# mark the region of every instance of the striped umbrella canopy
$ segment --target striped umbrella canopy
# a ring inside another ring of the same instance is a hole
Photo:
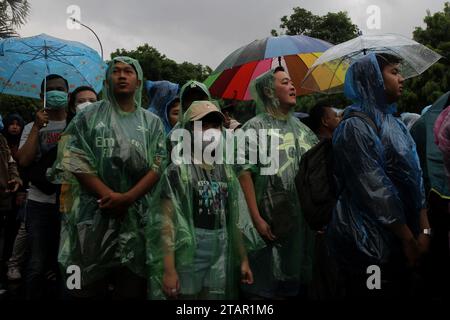
[[[308,70],[322,53],[333,45],[322,40],[302,35],[289,36],[285,35],[284,36],[270,37],[260,40],[256,40],[251,43],[236,50],[228,56],[224,60],[205,81],[205,85],[209,88],[210,92],[213,96],[225,99],[246,100],[251,100],[250,91],[250,85],[251,81],[263,73],[280,65],[284,67],[292,79],[297,90],[297,95],[303,95],[312,92],[307,89],[301,88],[301,83]]]

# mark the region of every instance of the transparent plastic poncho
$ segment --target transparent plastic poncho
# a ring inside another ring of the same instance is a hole
[[[175,267],[181,284],[180,295],[191,296],[195,293],[199,299],[236,299],[238,294],[242,248],[249,249],[261,247],[265,244],[253,226],[247,209],[247,205],[239,183],[230,164],[217,164],[212,165],[172,162],[166,169],[159,182],[151,207],[147,229],[147,254],[149,269],[150,298],[155,299],[165,299],[166,297],[162,289],[162,282],[164,271],[163,258],[170,253],[175,255]],[[209,239],[205,249],[205,236],[198,233],[206,231],[195,222],[196,215],[209,209],[222,212],[215,218],[212,226],[206,232]],[[188,120],[190,109],[188,109],[179,126],[192,133]],[[192,288],[201,285],[202,295]],[[182,277],[192,280],[194,284],[186,284]],[[217,197],[219,192],[223,197]],[[200,259],[204,265],[202,269]]]
[[[370,54],[353,63],[347,73],[345,83],[345,96],[355,103],[344,112],[358,111],[367,113],[378,126],[378,133],[361,118],[353,117],[341,122],[333,136],[333,154],[339,193],[338,201],[328,228],[327,241],[332,254],[343,269],[361,271],[362,266],[386,263],[393,254],[397,254],[401,249],[397,240],[387,226],[394,223],[407,224],[416,236],[419,231],[419,214],[421,209],[425,207],[425,200],[422,174],[415,144],[407,129],[400,119],[395,118],[396,105],[387,103],[382,74],[374,54]]]
[[[112,267],[125,266],[138,275],[144,277],[148,274],[145,262],[145,241],[144,232],[151,200],[151,191],[132,204],[122,218],[114,218],[99,209],[98,198],[79,185],[73,174],[78,173],[94,175],[98,177],[115,192],[125,193],[151,170],[160,174],[166,159],[164,127],[157,116],[141,108],[141,87],[136,90],[135,99],[136,110],[132,112],[123,112],[118,105],[113,94],[111,76],[113,63],[120,62],[132,65],[137,72],[139,81],[143,79],[141,67],[136,60],[126,57],[116,57],[109,64],[106,77],[109,85],[104,88],[104,99],[91,105],[77,114],[62,135],[58,148],[58,157],[51,174],[52,181],[65,184],[69,191],[64,200],[59,261],[65,273],[68,266],[73,265],[80,267],[82,278],[82,286],[89,284],[107,275]]]
[[[314,234],[307,224],[302,213],[294,181],[298,171],[302,155],[318,142],[316,135],[290,113],[284,115],[279,108],[279,102],[275,94],[275,79],[273,71],[268,71],[256,79],[253,83],[251,89],[252,96],[256,103],[257,115],[244,124],[242,133],[254,129],[258,135],[249,139],[245,146],[246,164],[234,166],[239,175],[250,171],[255,188],[255,193],[259,211],[262,218],[268,222],[270,213],[272,221],[277,219],[275,212],[265,212],[263,207],[266,200],[281,194],[282,202],[278,204],[280,214],[289,213],[286,223],[292,226],[280,226],[290,230],[287,235],[273,242],[267,242],[264,247],[256,250],[249,250],[248,254],[255,281],[253,285],[246,285],[242,288],[248,293],[270,298],[277,296],[294,296],[298,294],[299,287],[310,282],[312,273],[314,238]],[[276,173],[263,173],[263,169],[268,167],[260,161],[251,164],[250,154],[260,154],[260,138],[267,138],[267,145],[271,146],[271,140],[278,136],[278,157],[275,156],[278,166]],[[234,134],[240,135],[238,128]]]

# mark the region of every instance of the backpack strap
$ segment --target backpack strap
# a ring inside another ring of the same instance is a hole
[[[363,119],[363,121],[371,127],[377,134],[378,136],[379,132],[379,129],[375,122],[369,117],[369,115],[363,112],[357,111],[351,111],[345,116],[343,120],[345,120],[353,117],[357,117]]]

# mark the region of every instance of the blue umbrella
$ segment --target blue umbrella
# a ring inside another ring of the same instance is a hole
[[[51,74],[57,74],[67,79],[69,86],[69,91],[83,85],[92,87],[98,92],[101,90],[106,69],[106,65],[96,51],[81,43],[73,41],[69,41],[56,38],[43,34],[25,38],[8,38],[0,41],[0,93],[29,97],[34,98],[39,98],[41,83],[45,76]]]

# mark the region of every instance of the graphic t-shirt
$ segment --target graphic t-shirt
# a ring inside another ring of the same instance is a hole
[[[173,164],[168,167],[166,174],[168,178],[163,180],[162,195],[164,198],[173,199],[175,193],[179,199],[185,199],[189,204],[180,203],[180,207],[192,208],[192,217],[195,228],[209,229],[209,230],[225,228],[228,196],[228,188],[225,170],[222,165],[217,165],[208,168],[200,165],[187,165],[182,168]],[[184,182],[185,181],[192,192],[185,194],[186,186],[176,182]]]
[[[39,134],[39,143],[36,156],[34,161],[38,161],[41,157],[57,145],[60,136],[66,125],[66,120],[60,121],[49,121],[47,126],[40,129]],[[34,201],[42,203],[56,204],[56,194],[48,195],[44,193],[31,183],[28,194],[28,199]],[[24,145],[27,140],[32,128],[34,121],[25,126],[22,134],[19,149]]]
[[[225,227],[226,208],[228,193],[227,183],[225,173],[222,166],[218,165],[210,170],[205,169],[196,164],[191,166],[193,194],[193,204],[194,214],[193,219],[195,228],[212,229],[216,229]]]

